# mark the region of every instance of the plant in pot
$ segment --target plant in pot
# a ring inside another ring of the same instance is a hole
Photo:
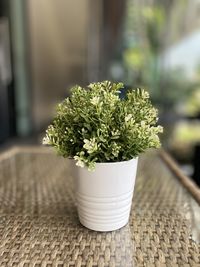
[[[137,167],[138,155],[150,148],[156,148],[160,146],[158,134],[162,132],[162,127],[157,124],[157,110],[152,106],[148,92],[138,88],[137,89],[128,91],[125,97],[121,99],[120,94],[123,89],[123,83],[113,83],[109,81],[93,83],[84,88],[76,86],[71,89],[71,95],[57,106],[57,113],[51,125],[48,126],[43,142],[55,148],[58,154],[64,157],[72,158],[76,166],[75,185],[78,213],[80,221],[84,226],[93,230],[102,231],[109,231],[118,229],[122,227],[128,222],[132,199]]]

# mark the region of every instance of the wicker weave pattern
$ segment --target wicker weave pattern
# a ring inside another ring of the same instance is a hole
[[[144,266],[148,267],[157,266],[163,267],[190,266],[200,266],[200,245],[191,239],[191,216],[193,212],[192,208],[194,203],[198,213],[200,208],[179,182],[173,176],[158,157],[144,157],[140,162],[129,225],[117,231],[106,233],[98,233],[87,229],[81,226],[77,218],[73,188],[73,173],[70,167],[70,161],[59,158],[50,153],[32,153],[31,151],[18,153],[7,159],[2,160],[0,164],[0,266],[11,267],[15,266],[26,267],[30,266],[37,267],[91,266],[117,266],[121,267],[132,266]]]

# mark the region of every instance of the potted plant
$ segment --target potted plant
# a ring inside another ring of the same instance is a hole
[[[148,92],[138,88],[137,89],[128,91],[125,98],[120,98],[120,93],[123,88],[123,83],[113,83],[109,81],[105,81],[91,84],[86,88],[76,86],[71,89],[71,95],[57,106],[57,113],[52,123],[47,130],[43,142],[55,148],[59,155],[73,159],[76,164],[75,186],[79,219],[82,224],[91,229],[99,231],[109,231],[121,228],[128,222],[132,199],[137,167],[138,155],[150,148],[156,148],[160,146],[158,134],[162,132],[162,127],[157,125],[157,110],[152,106]]]

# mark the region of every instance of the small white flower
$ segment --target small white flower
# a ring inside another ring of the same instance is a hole
[[[118,144],[114,142],[112,148],[112,154],[116,157],[117,157],[120,151],[121,146],[120,145],[116,145]]]
[[[83,161],[81,160],[79,156],[74,156],[74,158],[76,161],[76,166],[82,167],[82,169],[85,165]]]
[[[84,162],[83,162],[80,160],[79,159],[76,163],[76,166],[78,166],[82,168],[85,166]]]
[[[127,122],[132,118],[132,114],[127,114],[129,115],[125,116],[125,122]]]
[[[94,152],[98,149],[98,146],[96,142],[95,138],[91,138],[90,140],[86,139],[84,139],[84,143],[85,143],[83,147],[87,150],[88,153],[90,154]]]
[[[94,105],[98,105],[98,104],[100,100],[101,99],[97,96],[96,96],[92,98],[90,102]]]
[[[157,131],[158,133],[162,133],[163,131],[163,127],[159,125],[157,127]]]
[[[152,117],[156,117],[157,115],[157,110],[153,108],[152,109],[151,111],[150,109],[149,115]]]
[[[84,128],[82,128],[82,132],[83,134],[87,132],[88,131]]]
[[[118,136],[120,134],[119,130],[114,130],[116,131],[111,131],[112,136]]]
[[[46,145],[50,144],[50,141],[48,136],[45,136],[43,139],[42,143],[45,145]]]
[[[149,93],[147,91],[143,91],[142,96],[144,97],[142,98],[147,98],[148,100],[149,96]]]
[[[145,128],[146,124],[145,121],[141,121],[141,127],[144,128]]]

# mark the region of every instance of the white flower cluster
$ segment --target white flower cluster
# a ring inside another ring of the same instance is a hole
[[[83,147],[86,149],[89,154],[93,153],[93,152],[97,151],[98,147],[97,143],[95,138],[91,138],[90,140],[86,139],[84,139],[84,143]]]
[[[78,166],[82,168],[85,167],[85,163],[80,159],[82,158],[78,156],[74,156],[74,160],[76,161],[76,166]]]
[[[96,96],[95,96],[91,99],[91,103],[96,106],[96,104],[97,106],[100,100],[100,97]]]

